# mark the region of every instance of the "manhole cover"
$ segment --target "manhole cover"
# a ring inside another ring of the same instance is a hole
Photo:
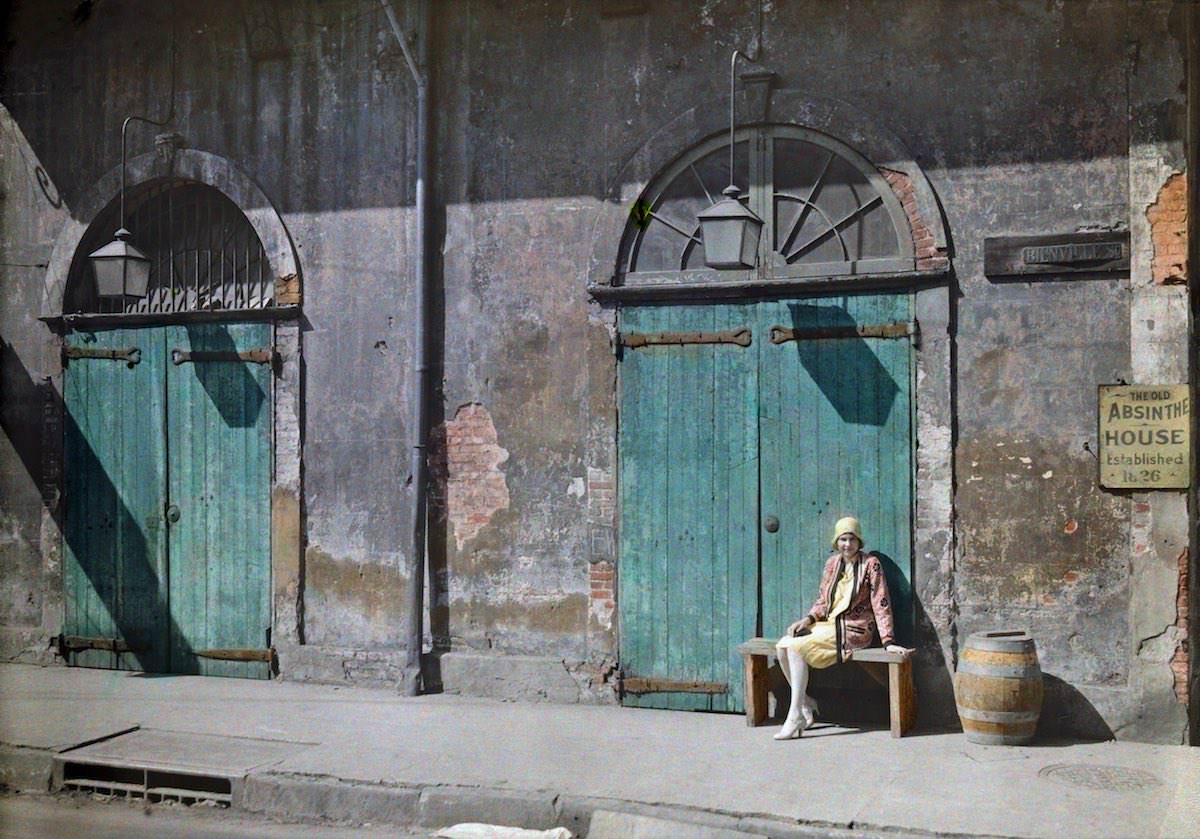
[[[1111,791],[1137,791],[1161,786],[1163,782],[1160,778],[1146,771],[1124,767],[1088,764],[1056,764],[1042,768],[1038,775],[1066,785],[1091,789]]]

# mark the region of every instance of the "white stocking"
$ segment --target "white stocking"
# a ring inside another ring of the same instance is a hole
[[[803,656],[799,651],[792,649],[787,649],[787,667],[782,669],[791,686],[790,705],[786,719],[793,720],[801,716],[807,698],[806,693],[809,676],[809,667]]]

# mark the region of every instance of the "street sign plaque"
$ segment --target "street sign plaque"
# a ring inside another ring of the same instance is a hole
[[[1190,485],[1191,431],[1189,384],[1167,385],[1102,385],[1099,390],[1099,444],[1100,482],[1103,487],[1115,489],[1184,489]]]

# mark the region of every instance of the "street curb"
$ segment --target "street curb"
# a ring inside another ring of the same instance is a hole
[[[388,824],[405,827],[438,828],[461,822],[479,822],[542,830],[562,825],[581,837],[587,836],[593,812],[600,810],[636,815],[702,828],[774,839],[857,839],[867,833],[902,839],[1001,839],[991,834],[966,834],[903,830],[885,825],[796,822],[761,814],[728,813],[690,807],[557,793],[449,785],[397,784],[374,783],[323,775],[267,772],[249,774],[232,807],[277,819],[286,820]]]
[[[55,753],[49,750],[7,745],[0,745],[0,788],[23,792],[40,792],[45,793],[50,791],[53,771],[53,757]]]

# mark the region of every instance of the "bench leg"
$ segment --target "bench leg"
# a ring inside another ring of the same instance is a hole
[[[744,703],[747,726],[760,726],[767,719],[767,700],[768,686],[767,682],[768,660],[767,656],[743,654],[744,672]]]
[[[903,737],[913,726],[916,714],[915,693],[912,676],[912,663],[911,659],[898,663],[888,663],[890,720],[891,735],[895,738]]]

